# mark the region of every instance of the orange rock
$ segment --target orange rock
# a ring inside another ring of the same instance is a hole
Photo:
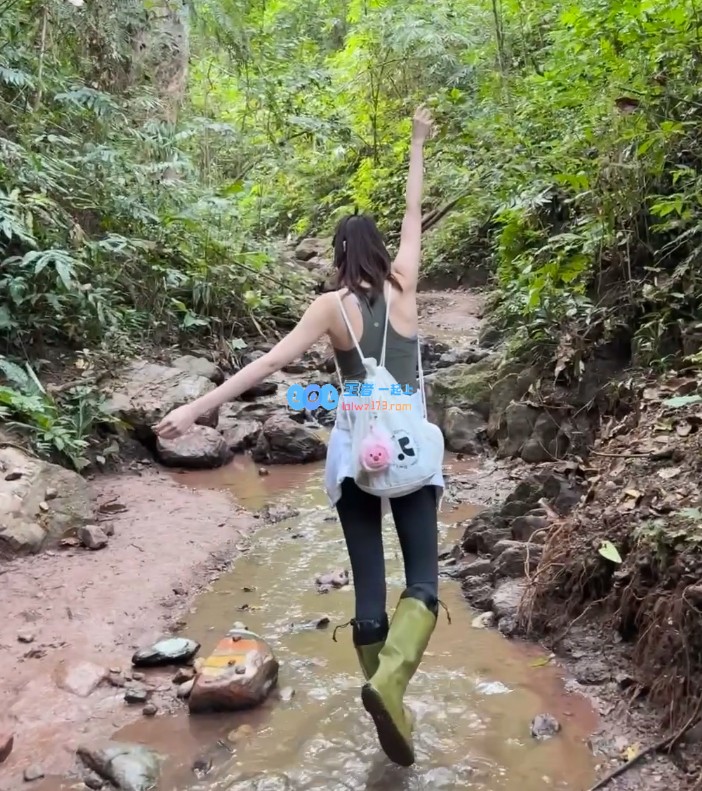
[[[264,701],[277,682],[279,665],[269,645],[260,637],[252,632],[242,629],[233,629],[217,646],[211,655],[204,660],[198,670],[188,701],[190,713],[210,711],[236,710],[255,707]]]

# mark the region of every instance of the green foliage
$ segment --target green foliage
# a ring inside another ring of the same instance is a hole
[[[29,364],[21,366],[0,355],[0,373],[7,384],[0,384],[0,421],[28,436],[36,451],[42,455],[68,461],[75,469],[80,470],[90,463],[86,455],[92,437],[98,426],[116,425],[117,421],[106,411],[104,399],[88,385],[71,388],[59,402],[47,392]]]
[[[373,212],[394,241],[401,225],[411,112],[418,102],[429,104],[439,124],[439,134],[427,148],[426,210],[456,202],[426,238],[427,270],[491,269],[497,290],[497,318],[512,331],[513,343],[551,343],[567,338],[591,341],[629,332],[637,361],[654,366],[679,357],[681,336],[700,316],[699,256],[702,251],[702,141],[699,130],[701,60],[694,0],[437,0],[431,3],[394,0],[215,0],[198,4],[160,0],[98,0],[80,5],[66,0],[15,0],[0,5],[0,324],[7,351],[27,350],[37,343],[129,348],[145,339],[176,341],[192,335],[236,337],[290,323],[309,297],[309,285],[280,261],[278,240],[329,232],[339,216],[355,207]],[[570,363],[562,348],[558,352],[560,369]],[[696,361],[699,349],[686,349],[687,360]]]

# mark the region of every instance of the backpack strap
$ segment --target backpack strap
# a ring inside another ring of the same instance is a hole
[[[428,415],[425,390],[424,375],[422,361],[420,337],[418,332],[417,340],[418,362],[418,376],[421,395],[423,412],[423,416],[426,421],[428,419]]]
[[[338,291],[335,291],[341,313],[349,333],[352,339],[362,361],[365,359],[358,340],[354,333],[347,313],[343,305],[343,301]]]
[[[385,296],[386,306],[383,340],[380,361],[379,363],[381,367],[385,367],[386,354],[387,338],[389,322],[390,306],[392,290],[392,285],[388,281],[386,282],[387,288],[387,295]]]

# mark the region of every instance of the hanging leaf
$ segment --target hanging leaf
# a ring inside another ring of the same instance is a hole
[[[618,564],[622,564],[622,559],[616,547],[609,541],[603,541],[598,550],[600,555],[614,563]]]

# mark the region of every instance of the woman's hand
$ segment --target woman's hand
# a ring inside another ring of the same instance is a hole
[[[161,421],[154,428],[155,433],[162,439],[174,439],[186,433],[194,424],[199,416],[198,411],[194,408],[192,404],[187,404],[172,411]]]
[[[428,137],[433,136],[434,130],[433,120],[429,111],[421,105],[415,112],[413,120],[412,140],[423,144]]]

